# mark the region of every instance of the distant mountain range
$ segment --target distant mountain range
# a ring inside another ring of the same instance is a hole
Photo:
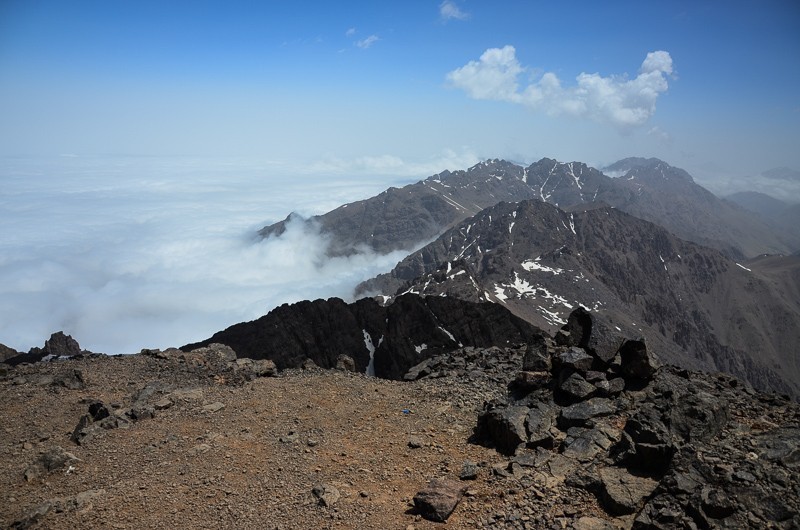
[[[775,228],[752,212],[719,198],[695,183],[689,174],[658,159],[628,158],[606,168],[615,178],[579,162],[564,163],[545,158],[525,168],[504,160],[490,160],[461,171],[446,171],[402,188],[391,188],[372,198],[348,204],[306,221],[319,227],[322,234],[330,237],[329,253],[333,255],[351,254],[365,247],[381,253],[397,250],[410,250],[422,243],[431,240],[457,223],[501,201],[514,202],[537,198],[566,210],[591,204],[605,204],[660,225],[682,238],[715,248],[736,260],[768,253],[791,253],[800,248],[800,231]],[[290,217],[258,232],[264,237],[282,234]]]
[[[791,204],[761,192],[748,191],[735,193],[727,196],[726,199],[758,215],[778,233],[787,234],[800,234],[800,204]]]
[[[348,204],[306,221],[328,238],[330,255],[347,255],[368,248],[378,252],[418,248],[389,273],[360,284],[356,295],[382,295],[386,304],[402,293],[457,298],[474,302],[496,302],[528,322],[555,333],[575,305],[592,310],[613,335],[642,335],[663,360],[687,367],[727,371],[750,381],[754,386],[800,396],[800,362],[796,353],[800,335],[800,257],[800,235],[792,207],[743,193],[723,200],[697,184],[687,172],[654,158],[627,158],[600,170],[579,162],[565,163],[545,158],[526,167],[502,160],[487,160],[466,170],[446,171],[402,188],[391,188],[372,198]],[[262,237],[280,236],[290,218],[260,230]]]

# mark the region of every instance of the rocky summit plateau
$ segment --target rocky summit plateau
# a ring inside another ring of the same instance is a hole
[[[599,335],[603,327],[585,308],[576,308],[555,336],[527,327],[516,330],[512,344],[501,333],[479,345],[453,344],[430,349],[430,354],[393,379],[367,376],[355,360],[341,353],[332,368],[320,368],[311,357],[293,356],[280,370],[272,360],[241,357],[231,347],[217,343],[183,349],[145,350],[136,355],[110,356],[83,353],[48,361],[5,367],[0,378],[1,451],[5,464],[0,469],[0,519],[7,528],[431,528],[589,529],[748,528],[797,528],[800,523],[800,406],[787,397],[762,393],[732,376],[661,365],[643,339],[623,338],[616,346]],[[420,313],[422,323],[432,316],[419,302],[404,315]],[[355,329],[341,333],[364,341],[363,331]]]
[[[329,256],[405,250],[409,253],[390,271],[361,283],[351,301],[333,298],[285,304],[252,321],[239,323],[179,348],[147,349],[135,355],[105,355],[82,350],[77,340],[62,331],[25,353],[0,345],[0,524],[7,528],[58,528],[459,529],[645,530],[737,528],[800,529],[800,363],[800,237],[789,206],[752,193],[719,200],[686,172],[656,159],[626,158],[602,170],[545,158],[526,167],[492,159],[462,171],[447,171],[307,220],[292,216],[259,231],[262,238],[279,238],[294,221],[319,231]]]

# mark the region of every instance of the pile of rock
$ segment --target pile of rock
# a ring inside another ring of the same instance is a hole
[[[578,308],[554,340],[544,339],[530,344],[523,360],[523,368],[509,386],[508,398],[487,403],[477,422],[476,439],[513,458],[497,473],[516,479],[526,477],[531,485],[546,488],[563,497],[578,489],[593,494],[607,515],[620,518],[620,524],[636,528],[785,527],[800,524],[800,486],[789,478],[800,467],[800,432],[798,408],[786,399],[758,394],[730,376],[698,374],[671,367],[660,368],[642,340],[609,340],[598,337],[594,317]],[[773,401],[780,402],[783,426],[772,423],[769,429],[755,428],[751,418],[776,411]],[[742,422],[734,421],[734,414],[740,414]]]
[[[172,362],[200,375],[216,378],[220,382],[242,382],[251,380],[258,377],[269,377],[277,375],[277,368],[273,361],[265,359],[238,358],[236,352],[231,348],[223,344],[213,343],[206,346],[197,348],[187,352],[174,348],[163,350],[143,349],[140,354]]]

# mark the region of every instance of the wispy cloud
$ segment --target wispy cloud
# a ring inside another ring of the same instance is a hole
[[[463,11],[451,0],[444,0],[440,5],[439,11],[441,19],[445,22],[452,19],[459,20],[465,20],[469,18],[470,14]]]
[[[381,39],[377,35],[373,34],[363,39],[359,40],[354,44],[362,49],[368,49]]]
[[[670,134],[662,129],[658,126],[655,126],[648,130],[647,135],[653,137],[657,139],[661,142],[665,144],[672,144],[672,138]]]
[[[350,37],[351,37],[356,34],[356,29],[355,27],[351,27],[345,32],[345,36]]]
[[[655,51],[647,54],[636,77],[630,80],[626,74],[603,77],[598,73],[582,73],[578,75],[574,86],[564,87],[556,74],[549,72],[543,74],[539,79],[524,86],[520,86],[519,76],[528,69],[518,62],[514,46],[508,45],[502,48],[491,48],[486,50],[477,61],[472,61],[448,73],[447,80],[455,87],[463,90],[474,99],[505,101],[522,105],[535,110],[543,110],[549,114],[574,116],[612,125],[622,130],[642,125],[655,113],[658,96],[668,90],[668,77],[674,77],[672,57],[665,51]]]
[[[308,168],[312,173],[327,174],[359,174],[400,176],[421,179],[440,172],[446,169],[453,170],[467,168],[479,162],[481,158],[470,149],[464,148],[459,151],[447,149],[436,155],[427,159],[410,161],[395,155],[388,154],[373,156],[363,156],[350,159],[334,158],[329,158],[317,162]]]

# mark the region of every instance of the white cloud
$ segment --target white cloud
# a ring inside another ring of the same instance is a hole
[[[356,34],[356,28],[352,27],[345,32],[345,36],[350,37]]]
[[[528,70],[517,61],[515,47],[508,45],[502,48],[487,49],[477,61],[472,61],[448,73],[446,78],[454,87],[463,89],[471,98],[502,101],[520,104],[535,110],[542,110],[552,115],[565,115],[589,119],[597,122],[610,124],[622,130],[642,125],[655,113],[658,96],[668,90],[667,78],[673,75],[673,65],[671,57],[665,50],[648,53],[642,64],[637,77],[630,79],[625,75],[613,75],[604,77],[597,73],[582,73],[578,75],[574,86],[564,87],[557,76],[550,72],[545,73],[537,80],[521,88],[519,84],[519,75]]]
[[[451,0],[444,0],[440,5],[440,15],[442,20],[445,21],[452,19],[460,20],[464,20],[468,19],[470,15],[462,10]]]
[[[372,34],[364,39],[360,40],[355,43],[359,48],[365,49],[369,48],[381,39],[376,35]]]

